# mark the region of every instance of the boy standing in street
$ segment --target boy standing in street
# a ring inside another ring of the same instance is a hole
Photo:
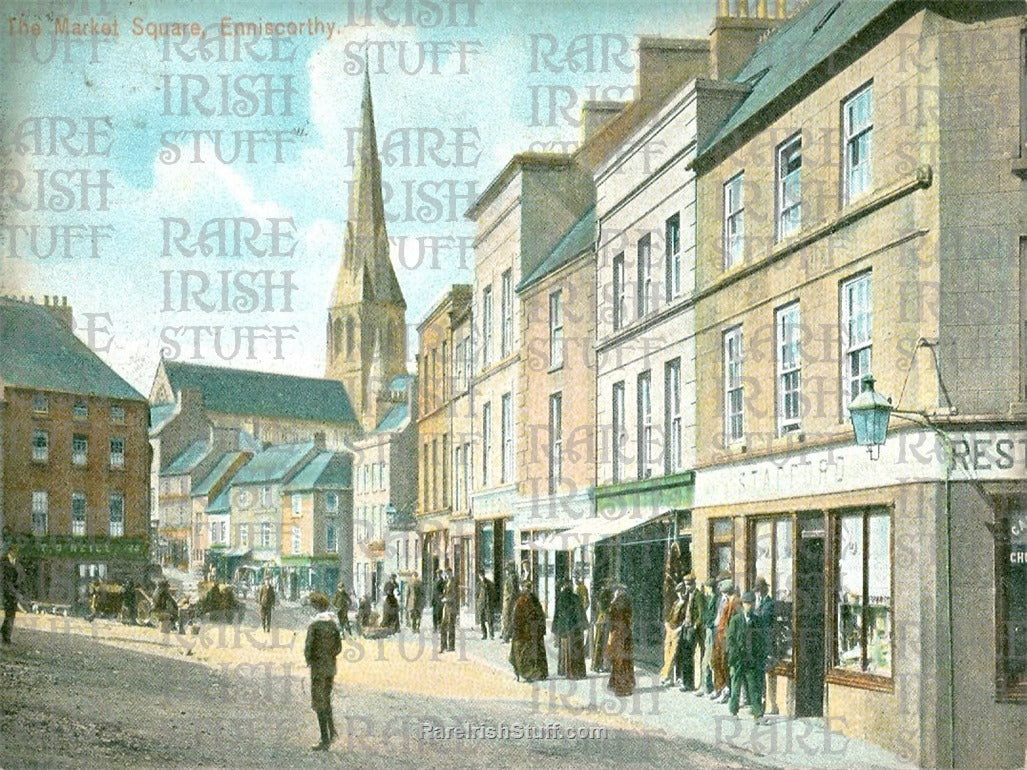
[[[331,700],[333,681],[336,671],[336,658],[341,650],[341,638],[335,614],[329,610],[329,600],[325,594],[315,591],[310,595],[309,600],[316,613],[308,627],[305,644],[305,658],[311,674],[311,705],[317,716],[320,732],[320,742],[311,748],[315,751],[325,751],[336,737],[336,730],[333,719]]]

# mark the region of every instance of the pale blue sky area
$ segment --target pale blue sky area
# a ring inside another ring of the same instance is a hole
[[[528,2],[487,0],[471,3],[421,0],[347,0],[279,2],[60,0],[49,19],[44,3],[3,2],[0,50],[5,75],[0,84],[0,145],[4,170],[0,286],[4,293],[67,295],[81,324],[86,313],[110,314],[95,322],[94,347],[135,386],[147,391],[162,348],[181,360],[314,375],[323,369],[324,319],[341,248],[366,41],[396,271],[408,303],[407,321],[412,330],[447,284],[470,281],[470,225],[462,214],[514,152],[558,149],[578,139],[577,117],[582,100],[630,98],[636,35],[706,36],[716,0],[625,0]],[[263,228],[252,249],[208,240],[215,254],[187,254],[205,220],[253,217]],[[250,37],[218,40],[217,25],[224,16],[237,23],[296,23],[279,38],[276,62],[267,36],[247,48]],[[54,35],[65,16],[69,23],[118,24],[118,36]],[[207,33],[202,46],[176,28],[166,42],[147,24],[198,23]],[[253,254],[272,245],[268,222],[292,218],[277,246],[292,256]],[[268,270],[272,285],[291,285],[261,296],[255,308],[245,287],[264,282]],[[208,289],[182,309],[182,281],[195,289],[205,278]],[[273,330],[253,343],[253,357],[246,355],[248,334],[264,326]],[[215,329],[220,327],[221,348],[213,347]],[[90,121],[94,153],[88,154]]]

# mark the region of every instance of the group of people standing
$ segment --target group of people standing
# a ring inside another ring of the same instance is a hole
[[[773,645],[774,602],[765,578],[757,577],[752,591],[740,592],[728,573],[721,574],[705,582],[700,590],[696,588],[694,575],[688,574],[675,588],[676,596],[665,613],[664,663],[660,673],[662,685],[671,686],[679,684],[682,691],[694,691],[698,697],[707,697],[719,703],[727,703],[731,716],[737,716],[743,697],[747,699],[754,720],[763,723],[766,711],[777,713],[775,680],[771,670],[774,664]],[[698,684],[696,688],[695,663],[697,656],[700,661]],[[764,702],[769,693],[769,704]]]
[[[590,596],[583,578],[579,574],[573,584],[566,580],[558,587],[553,618],[550,628],[557,645],[557,675],[573,679],[586,678],[587,639],[591,631],[591,665],[594,672],[609,673],[608,687],[618,696],[632,695],[635,685],[633,646],[631,626],[631,604],[624,585],[607,583],[596,597],[593,624],[589,623]],[[500,637],[511,644],[509,659],[518,681],[533,682],[549,678],[549,667],[545,642],[546,614],[529,578],[521,579],[512,563],[507,565]],[[484,575],[478,575],[480,585]]]

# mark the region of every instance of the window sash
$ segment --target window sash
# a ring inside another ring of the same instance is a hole
[[[501,401],[501,442],[502,446],[500,483],[508,483],[511,479],[513,467],[513,441],[512,400],[511,394],[507,393],[502,396]]]
[[[88,406],[86,402],[78,400],[74,402],[72,406],[72,415],[74,419],[88,419]]]
[[[488,366],[491,361],[492,329],[492,290],[490,286],[483,289],[482,302],[482,360],[483,366]]]
[[[637,433],[638,449],[638,478],[649,478],[652,474],[652,414],[651,391],[651,373],[647,371],[640,374],[637,381],[638,393],[638,429]]]
[[[125,468],[125,445],[123,439],[110,439],[110,467],[117,469]]]
[[[848,404],[862,391],[862,379],[871,372],[872,354],[872,317],[871,274],[866,273],[846,281],[842,285],[842,312],[841,327],[843,363],[843,383],[842,394],[848,397],[843,406],[847,411]]]
[[[744,176],[740,173],[730,180],[724,186],[724,204],[725,208],[724,231],[724,268],[728,269],[741,261],[744,238],[744,188],[743,184]]]
[[[78,536],[84,535],[86,526],[86,499],[84,494],[80,493],[73,493],[71,497],[72,534]]]
[[[801,345],[799,319],[799,306],[794,304],[778,311],[777,318],[778,415],[778,428],[780,434],[799,429],[801,397],[800,388]]]
[[[626,322],[626,305],[625,268],[624,253],[622,252],[613,258],[613,327],[615,331],[623,327]]]
[[[742,342],[741,331],[738,327],[725,333],[724,338],[725,402],[725,431],[729,443],[741,441],[744,435],[743,412],[743,390],[741,369],[742,365]]]
[[[32,399],[32,411],[37,414],[49,414],[48,398],[45,394],[35,394]]]
[[[75,434],[72,439],[72,465],[86,466],[88,453],[88,441],[87,436]]]
[[[49,435],[47,431],[34,429],[32,440],[32,457],[33,461],[42,462],[48,461],[49,447]]]
[[[623,471],[622,464],[622,450],[626,437],[626,414],[625,383],[621,381],[613,384],[611,403],[612,413],[612,434],[611,438],[612,448],[612,467],[614,483],[619,482]]]
[[[651,237],[647,234],[640,239],[637,246],[637,257],[638,261],[637,268],[637,317],[641,318],[649,313],[651,308],[652,282],[651,255]]]
[[[555,494],[559,487],[562,477],[562,394],[558,393],[550,395],[549,414],[549,494]]]
[[[670,473],[681,469],[682,463],[682,434],[680,364],[680,359],[675,359],[665,365],[665,406],[666,420],[665,431],[666,435],[665,466],[665,472]]]
[[[491,415],[491,403],[484,403],[482,410],[482,441],[483,445],[482,460],[482,477],[484,486],[488,486],[490,482],[490,459],[492,448]]]
[[[868,85],[844,103],[843,107],[845,142],[845,167],[844,172],[846,200],[851,200],[867,190],[870,185],[870,167],[872,147],[872,86]]]
[[[502,274],[501,281],[502,294],[501,298],[502,308],[501,349],[501,356],[505,358],[511,352],[513,341],[512,276],[511,271],[507,270]]]
[[[558,290],[550,294],[549,308],[550,312],[550,365],[555,368],[562,365],[564,360],[563,335],[562,291]]]
[[[666,286],[666,300],[669,301],[681,294],[680,225],[680,214],[675,214],[667,219],[665,227]]]
[[[123,536],[124,532],[124,497],[119,493],[112,493],[109,497],[109,530],[110,536],[115,537]]]

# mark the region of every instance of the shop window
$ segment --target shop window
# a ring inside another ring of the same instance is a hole
[[[728,518],[710,520],[710,554],[709,575],[716,577],[722,573],[734,574],[733,545],[734,541],[733,534],[733,520]]]
[[[1027,499],[1021,498],[1009,501],[1001,505],[996,540],[997,553],[996,564],[996,610],[998,643],[997,680],[999,700],[1027,701]]]
[[[753,522],[750,553],[750,586],[754,583],[756,577],[762,577],[768,581],[770,595],[774,601],[774,624],[772,636],[772,652],[775,659],[781,661],[791,661],[793,650],[792,625],[793,589],[793,548],[794,526],[791,516],[776,516],[757,519]]]
[[[841,514],[836,519],[835,595],[836,599],[834,666],[843,671],[891,677],[891,663],[891,520],[887,511],[874,510]]]

